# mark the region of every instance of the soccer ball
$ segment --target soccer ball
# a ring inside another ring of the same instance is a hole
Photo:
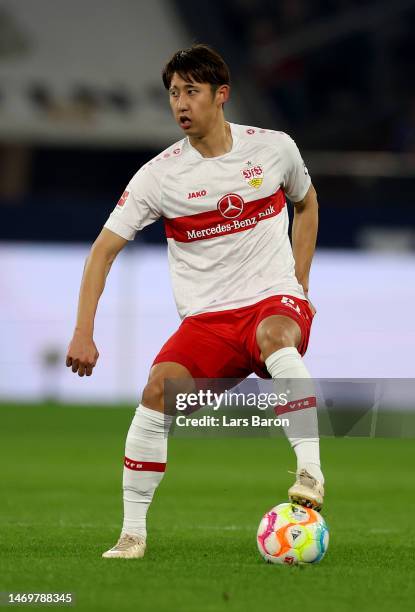
[[[293,565],[307,563],[314,563],[320,561],[327,551],[329,540],[329,533],[328,528],[322,516],[315,510],[291,503],[283,503],[276,506],[264,515],[260,523],[257,534],[257,543],[260,554],[268,563]]]

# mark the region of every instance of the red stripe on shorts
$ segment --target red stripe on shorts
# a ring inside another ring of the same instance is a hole
[[[284,414],[284,413],[296,411],[301,410],[308,408],[316,408],[316,397],[312,396],[309,397],[290,402],[284,406],[279,406],[275,407],[274,412],[278,415]]]
[[[172,218],[164,218],[166,237],[171,238],[179,242],[191,242],[199,240],[204,240],[251,229],[256,226],[258,222],[275,216],[280,213],[286,203],[284,191],[280,188],[278,191],[270,196],[249,202],[244,202],[244,207],[240,215],[236,218],[225,218],[217,209],[180,217]]]
[[[130,459],[126,456],[124,459],[124,466],[129,469],[136,471],[145,471],[160,472],[164,472],[166,468],[166,463],[152,462],[141,462]]]

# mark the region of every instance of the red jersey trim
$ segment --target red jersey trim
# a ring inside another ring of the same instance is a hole
[[[277,192],[267,197],[244,203],[242,212],[235,218],[230,219],[223,216],[219,209],[198,213],[191,215],[173,218],[164,218],[165,229],[167,238],[172,238],[178,242],[193,242],[199,240],[204,240],[248,230],[253,228],[261,221],[278,215],[286,205],[285,195],[281,187]]]

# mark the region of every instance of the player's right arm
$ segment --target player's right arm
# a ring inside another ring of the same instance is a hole
[[[93,339],[94,323],[95,315],[99,299],[104,289],[106,278],[113,262],[120,251],[127,244],[128,240],[103,227],[103,229],[92,246],[85,265],[80,290],[76,325],[73,336],[68,349],[66,360],[67,367],[71,367],[74,373],[78,372],[78,376],[90,376],[97,362],[99,354]]]
[[[135,174],[129,183],[93,245],[85,265],[80,291],[77,320],[73,336],[67,352],[66,365],[71,368],[74,373],[78,372],[79,376],[90,376],[95,366],[99,355],[93,337],[95,315],[99,299],[104,289],[106,278],[113,262],[118,254],[127,243],[135,238],[136,233],[152,223],[163,215],[160,207],[162,174],[151,169],[152,163],[144,166]]]

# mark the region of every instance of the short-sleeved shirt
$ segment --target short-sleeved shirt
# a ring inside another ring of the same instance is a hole
[[[168,255],[174,295],[180,317],[248,306],[273,295],[288,294],[304,299],[304,291],[295,276],[295,264],[288,235],[288,219],[286,196],[294,202],[302,201],[312,181],[295,142],[285,133],[230,123],[233,142],[231,151],[218,157],[204,158],[190,143],[188,137],[175,143],[146,164],[134,175],[104,226],[127,240],[133,240],[137,232],[160,218],[164,219],[168,248]]]

